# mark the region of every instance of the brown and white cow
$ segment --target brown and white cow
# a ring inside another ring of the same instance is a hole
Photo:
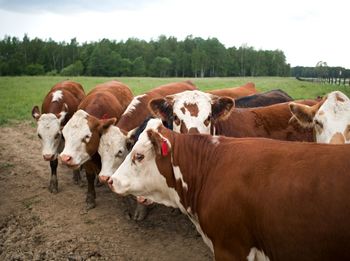
[[[290,103],[290,108],[294,118],[299,122],[301,126],[314,129],[316,142],[321,143],[330,143],[335,144],[350,143],[350,99],[343,93],[339,91],[335,91],[330,93],[319,102],[312,106]]]
[[[149,101],[155,98],[165,97],[166,95],[178,93],[187,90],[196,90],[196,88],[189,80],[184,82],[178,82],[166,84],[150,90],[144,94],[136,96],[134,98],[116,125],[115,127],[110,123],[104,130],[102,134],[98,151],[101,158],[102,166],[99,178],[102,183],[106,182],[119,166],[125,158],[131,146],[130,140],[130,136],[132,136],[135,129],[139,127],[151,113],[149,110],[148,105]],[[131,214],[134,220],[140,220],[144,219],[147,213],[146,206],[138,204],[135,213]]]
[[[121,195],[132,194],[136,196],[142,195],[156,202],[179,209],[189,217],[206,243],[214,253],[216,260],[324,260],[350,260],[350,226],[348,221],[350,217],[350,202],[348,198],[350,182],[350,162],[348,158],[350,147],[346,145],[332,145],[312,143],[277,141],[269,139],[215,137],[208,135],[186,135],[173,132],[163,127],[160,119],[151,119],[128,156],[109,181],[110,189]]]
[[[171,94],[180,93],[184,91],[192,91],[197,89],[191,82],[186,81],[184,82],[179,82],[171,83],[154,88],[144,94],[136,96],[134,98],[115,126],[111,125],[110,127],[106,128],[101,137],[101,141],[99,149],[99,153],[102,158],[102,169],[99,175],[101,182],[105,182],[113,173],[118,167],[124,159],[126,157],[129,137],[128,136],[132,135],[134,129],[139,127],[147,117],[151,116],[151,113],[149,109],[148,104],[152,99],[161,98]]]
[[[38,106],[34,106],[32,110],[32,116],[37,122],[37,134],[41,142],[42,148],[42,155],[45,161],[50,161],[51,175],[49,189],[53,193],[58,193],[57,168],[58,161],[57,158],[58,154],[62,151],[64,144],[61,131],[63,127],[73,115],[81,101],[85,96],[83,88],[80,84],[72,81],[64,81],[54,85],[44,99],[42,104],[41,113]],[[79,170],[75,170],[74,173],[75,182],[78,182],[80,177]]]
[[[276,139],[298,141],[313,141],[312,129],[304,129],[294,122],[288,123],[291,116],[288,103],[282,103],[264,107],[254,108],[234,108],[234,102],[231,98],[225,97],[220,97],[198,91],[185,92],[159,99],[155,99],[150,102],[150,109],[155,116],[160,118],[164,121],[173,121],[173,130],[180,133],[197,133],[222,135],[232,137],[264,137]],[[316,104],[316,101],[299,101],[310,105]]]
[[[258,93],[259,91],[255,88],[255,84],[251,82],[249,82],[244,85],[237,87],[221,89],[206,91],[208,93],[222,97],[230,97],[235,99],[237,98],[246,96]]]
[[[95,201],[96,194],[94,184],[95,177],[99,172],[101,168],[101,161],[98,149],[101,135],[106,127],[115,123],[117,119],[120,119],[122,114],[130,103],[133,97],[132,93],[128,86],[118,81],[112,81],[97,85],[94,89],[90,91],[86,97],[80,104],[78,110],[68,122],[62,131],[65,141],[65,146],[60,156],[62,163],[74,169],[81,166],[85,169],[88,182],[88,190],[86,199],[87,209],[94,208],[96,204]]]

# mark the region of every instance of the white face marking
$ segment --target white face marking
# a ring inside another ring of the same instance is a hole
[[[191,128],[196,128],[200,133],[205,134],[210,134],[211,123],[209,123],[207,127],[204,123],[211,114],[212,108],[211,103],[212,101],[211,94],[210,94],[194,90],[196,91],[186,91],[173,95],[172,95],[174,103],[173,104],[173,111],[177,116],[186,126],[187,130]],[[190,104],[197,105],[199,111],[197,116],[191,116],[190,112],[185,107],[186,104]],[[180,133],[180,129],[181,125],[177,125],[174,120],[173,125],[173,131]],[[185,109],[185,112],[182,111]]]
[[[126,157],[128,153],[126,146],[127,136],[122,133],[118,127],[114,126],[110,126],[105,133],[102,134],[99,145],[98,152],[101,158],[102,167],[99,176],[106,176],[110,177],[118,168],[122,163]]]
[[[252,247],[248,256],[247,255],[247,260],[250,261],[269,261],[269,258],[265,255],[263,251],[259,251],[257,248],[253,247],[253,249]]]
[[[336,133],[340,133],[344,135],[350,122],[350,100],[346,95],[338,91],[328,94],[326,101],[322,105],[317,112],[314,117],[314,123],[318,122],[324,126],[321,129],[318,124],[315,124],[316,135],[316,139],[318,143],[329,143],[332,138]],[[345,143],[350,143],[350,140],[347,141],[344,136]]]
[[[80,165],[84,163],[90,159],[90,155],[86,152],[86,144],[90,139],[92,134],[88,125],[87,116],[89,114],[82,110],[78,110],[68,122],[63,129],[62,132],[65,139],[65,145],[64,149],[60,155],[67,155],[72,157],[72,165]]]
[[[52,113],[48,113],[46,114],[42,114],[39,119],[37,123],[38,124],[37,129],[37,133],[40,139],[42,146],[42,155],[54,155],[53,159],[56,159],[59,152],[60,144],[62,140],[60,127],[61,123],[60,119],[59,119]]]
[[[63,98],[63,92],[60,90],[58,90],[52,93],[52,102],[59,101]]]
[[[132,112],[136,109],[137,105],[141,103],[139,99],[143,97],[147,95],[146,94],[142,94],[142,95],[135,96],[124,112],[122,115],[124,115]]]
[[[151,129],[156,130],[162,123],[160,119],[151,119],[148,123],[144,131],[142,132],[132,150],[117,170],[111,177],[113,181],[113,187],[115,192],[122,195],[131,194],[138,196],[143,196],[155,202],[163,204],[167,206],[178,207],[177,203],[180,202],[179,198],[175,190],[168,187],[164,176],[162,176],[157,167],[155,160],[155,152],[152,144],[147,135],[147,130]],[[141,161],[131,159],[136,153],[141,154],[145,157]]]

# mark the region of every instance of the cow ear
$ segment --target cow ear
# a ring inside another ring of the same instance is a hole
[[[224,120],[228,118],[229,116],[230,115],[235,103],[233,99],[229,97],[221,97],[216,96],[212,97],[212,116],[214,120]]]
[[[68,112],[68,106],[65,102],[62,106],[61,112],[57,115],[57,117],[59,120],[61,124],[62,124]]]
[[[126,147],[128,151],[131,151],[133,147],[137,140],[136,141],[136,136],[135,134],[138,129],[138,127],[128,132],[126,136]]]
[[[117,121],[117,120],[114,116],[113,118],[105,119],[100,119],[99,122],[98,130],[100,134],[101,134],[105,133],[110,126],[115,124]]]
[[[170,103],[164,98],[160,98],[158,99],[154,99],[149,102],[149,109],[154,116],[159,118],[164,121],[165,121],[169,120],[172,116],[173,112],[173,108],[171,103]]]
[[[317,110],[316,110],[312,107],[307,105],[295,103],[296,102],[291,102],[290,104],[289,102],[289,107],[292,114],[292,116],[289,122],[290,122],[294,119],[298,120],[297,121],[301,126],[306,128],[313,127],[313,119]]]
[[[147,132],[147,134],[152,144],[157,155],[165,157],[169,155],[171,150],[170,145],[167,140],[162,137],[159,133],[151,129],[150,128]]]
[[[41,115],[40,111],[38,106],[34,106],[32,109],[32,117],[37,121],[38,121]]]

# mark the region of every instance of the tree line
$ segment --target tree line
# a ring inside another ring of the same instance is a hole
[[[187,36],[182,42],[173,37],[160,36],[155,40],[147,41],[131,38],[125,41],[113,41],[106,39],[94,42],[85,42],[81,44],[74,38],[67,42],[57,42],[51,39],[43,40],[37,38],[31,39],[26,35],[21,39],[16,37],[6,36],[0,41],[0,75],[55,75],[76,76],[80,75],[93,76],[142,76],[165,77],[214,77],[237,76],[290,76],[291,67],[286,62],[286,58],[282,50],[256,50],[252,47],[245,45],[238,48],[234,47],[226,47],[216,38],[203,39],[199,37]]]
[[[350,70],[343,67],[329,67],[326,62],[319,61],[315,67],[308,67],[296,66],[291,69],[291,75],[301,80],[315,81],[332,84],[344,84],[342,85],[349,84],[350,86]]]

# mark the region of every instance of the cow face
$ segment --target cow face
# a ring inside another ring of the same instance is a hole
[[[63,145],[62,133],[61,132],[61,127],[68,110],[67,104],[64,104],[62,110],[59,114],[47,113],[41,114],[39,108],[36,106],[33,107],[32,114],[33,118],[37,120],[37,134],[40,140],[42,147],[42,153],[44,160],[51,161],[56,159],[58,155],[59,151]]]
[[[123,133],[118,127],[114,126],[108,126],[102,134],[100,140],[99,149],[98,147],[98,152],[101,158],[102,167],[99,176],[100,181],[103,182],[107,181],[109,178],[117,169],[122,163],[127,155],[128,151],[129,144],[129,140],[126,134]]]
[[[157,119],[151,119],[148,123],[145,129],[140,135],[138,140],[133,148],[121,165],[108,181],[110,188],[115,192],[122,195],[132,194],[136,196],[143,196],[150,200],[170,206],[176,207],[172,198],[176,192],[168,186],[165,178],[158,169],[156,161],[157,157],[170,157],[171,151],[170,141],[157,132],[157,130],[162,124],[161,120]],[[164,150],[166,150],[166,155],[164,154]]]
[[[77,168],[84,163],[90,159],[97,152],[101,133],[105,127],[115,123],[116,119],[114,118],[106,120],[100,120],[90,115],[86,112],[82,110],[78,110],[68,122],[65,126],[62,131],[65,141],[65,146],[60,156],[62,163],[72,168]]]
[[[220,97],[199,91],[186,91],[178,94],[167,96],[166,98],[156,99],[152,100],[149,105],[151,112],[156,116],[167,122],[172,121],[174,131],[180,133],[195,133],[212,134],[213,124],[218,120],[224,119],[228,117],[234,105],[234,101],[230,98],[226,97]]]
[[[335,91],[327,95],[322,101],[315,105],[310,107],[310,106],[293,103],[290,104],[290,108],[293,115],[303,127],[313,127],[315,131],[316,141],[319,143],[330,143],[335,144],[350,143],[350,100],[346,95],[339,91]]]

